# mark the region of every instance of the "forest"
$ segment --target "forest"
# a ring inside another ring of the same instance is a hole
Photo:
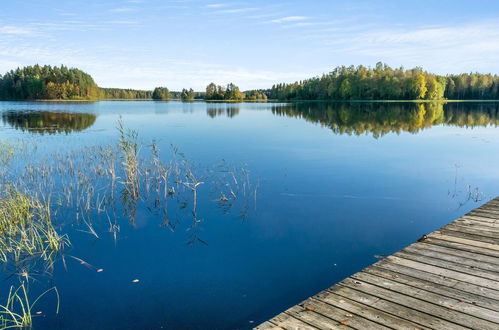
[[[233,83],[223,86],[210,83],[204,92],[196,92],[192,89],[184,89],[180,91],[171,91],[165,87],[156,87],[153,91],[115,88],[100,88],[89,74],[75,68],[36,65],[12,70],[0,76],[0,100],[35,100],[39,99],[56,100],[138,99],[149,99],[165,101],[177,99],[187,102],[196,100],[217,101],[253,101],[260,102],[270,100],[341,100],[447,100],[499,99],[499,76],[490,74],[468,73],[449,75],[436,75],[423,70],[422,68],[406,69],[402,67],[394,69],[383,63],[377,63],[375,67],[357,66],[342,66],[335,68],[332,72],[316,77],[292,83],[282,83],[274,85],[269,89],[250,90],[243,92]]]
[[[245,92],[241,92],[238,86],[232,83],[230,83],[225,87],[218,85],[213,84],[215,83],[211,83],[206,87],[205,98],[206,101],[267,101],[267,96],[265,92],[261,90],[253,90]]]
[[[73,100],[96,99],[100,97],[101,91],[91,76],[78,69],[61,66],[59,67],[34,65],[10,71],[0,77],[0,99],[24,100],[39,99],[50,99]]]
[[[101,99],[152,99],[152,91],[148,90],[121,89],[119,88],[100,88],[100,92],[99,97]]]
[[[287,84],[283,83],[272,86],[266,93],[269,99],[282,100],[435,100],[450,99],[454,100],[475,99],[499,99],[499,76],[495,75],[475,73],[442,76],[429,73],[420,68],[406,70],[402,67],[394,69],[382,63],[377,63],[374,68],[362,66],[337,67],[331,72],[322,76]]]

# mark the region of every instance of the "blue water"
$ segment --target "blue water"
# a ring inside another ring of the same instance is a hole
[[[55,285],[60,293],[60,312],[55,314],[56,297],[48,294],[35,308],[43,313],[35,318],[35,329],[241,329],[250,328],[376,261],[375,255],[391,254],[499,194],[499,128],[499,103],[454,103],[442,105],[416,105],[411,103],[337,104],[219,104],[139,101],[135,102],[110,101],[91,103],[54,103],[0,102],[0,140],[25,141],[36,144],[38,158],[79,148],[118,142],[117,122],[121,116],[126,127],[137,131],[144,153],[153,139],[163,151],[175,144],[192,162],[204,166],[224,161],[247,168],[256,193],[243,217],[241,207],[224,213],[207,195],[208,185],[200,193],[197,215],[204,220],[197,229],[201,241],[189,246],[189,216],[180,216],[174,230],[160,226],[161,219],[139,206],[134,227],[123,216],[119,216],[120,231],[116,242],[105,221],[96,224],[97,238],[65,219],[57,229],[68,234],[72,242],[64,261],[58,260],[52,273],[28,282],[33,295]],[[4,267],[0,296],[5,297],[9,286],[21,280],[10,267]],[[84,260],[93,266],[87,268],[71,256]],[[80,119],[79,124],[62,120],[68,117]]]

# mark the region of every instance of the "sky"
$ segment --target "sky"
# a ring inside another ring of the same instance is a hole
[[[92,75],[100,87],[151,89],[157,86],[166,86],[173,91],[191,87],[201,92],[211,82],[224,85],[232,81],[243,90],[270,87],[275,83],[301,80],[332,71],[337,66],[361,65],[372,66],[381,61],[393,67],[413,68],[418,65],[429,71],[440,74],[467,72],[490,72],[499,75],[499,0],[422,0],[414,1],[392,0],[352,1],[318,0],[297,1],[265,0],[248,1],[206,0],[74,0],[61,1],[39,0],[0,0],[0,74],[20,66],[36,64],[65,65],[78,68]]]

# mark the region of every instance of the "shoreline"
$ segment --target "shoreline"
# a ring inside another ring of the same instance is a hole
[[[87,103],[107,101],[147,101],[167,103],[167,102],[196,103],[204,102],[205,103],[494,103],[499,102],[499,99],[495,99],[491,100],[487,99],[476,99],[458,100],[452,99],[430,100],[284,100],[270,99],[265,101],[257,100],[202,100],[202,99],[184,102],[179,99],[174,99],[166,101],[147,99],[102,99],[80,100],[45,99],[25,100],[0,100],[0,102],[31,102],[64,103]]]

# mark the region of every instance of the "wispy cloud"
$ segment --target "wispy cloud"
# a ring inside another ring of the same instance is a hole
[[[268,21],[271,23],[280,23],[293,22],[307,20],[308,18],[309,17],[301,16],[286,16],[288,17],[277,18],[279,19],[275,19]]]
[[[24,27],[15,26],[9,25],[5,26],[0,26],[0,34],[9,35],[18,35],[27,36],[36,34],[36,31],[32,29]]]
[[[259,8],[254,8],[254,7],[252,8],[244,8],[228,9],[215,11],[215,13],[222,14],[233,14],[249,12],[259,10]]]
[[[226,7],[230,4],[222,3],[215,3],[211,4],[208,4],[203,7],[207,8],[217,8]]]
[[[323,44],[333,48],[337,52],[355,55],[367,56],[390,63],[416,66],[422,65],[426,68],[438,72],[453,72],[466,71],[466,68],[472,67],[488,71],[499,68],[497,61],[499,57],[499,22],[494,20],[457,25],[427,27],[397,26],[390,28],[377,29],[372,27],[355,31],[350,31],[339,28],[325,29],[323,34],[316,32],[308,36],[318,38]]]
[[[105,22],[109,24],[127,25],[136,25],[140,23],[136,21],[126,20],[112,20]]]
[[[109,10],[112,12],[131,12],[136,11],[136,8],[128,7],[123,7],[119,8],[115,8]]]

